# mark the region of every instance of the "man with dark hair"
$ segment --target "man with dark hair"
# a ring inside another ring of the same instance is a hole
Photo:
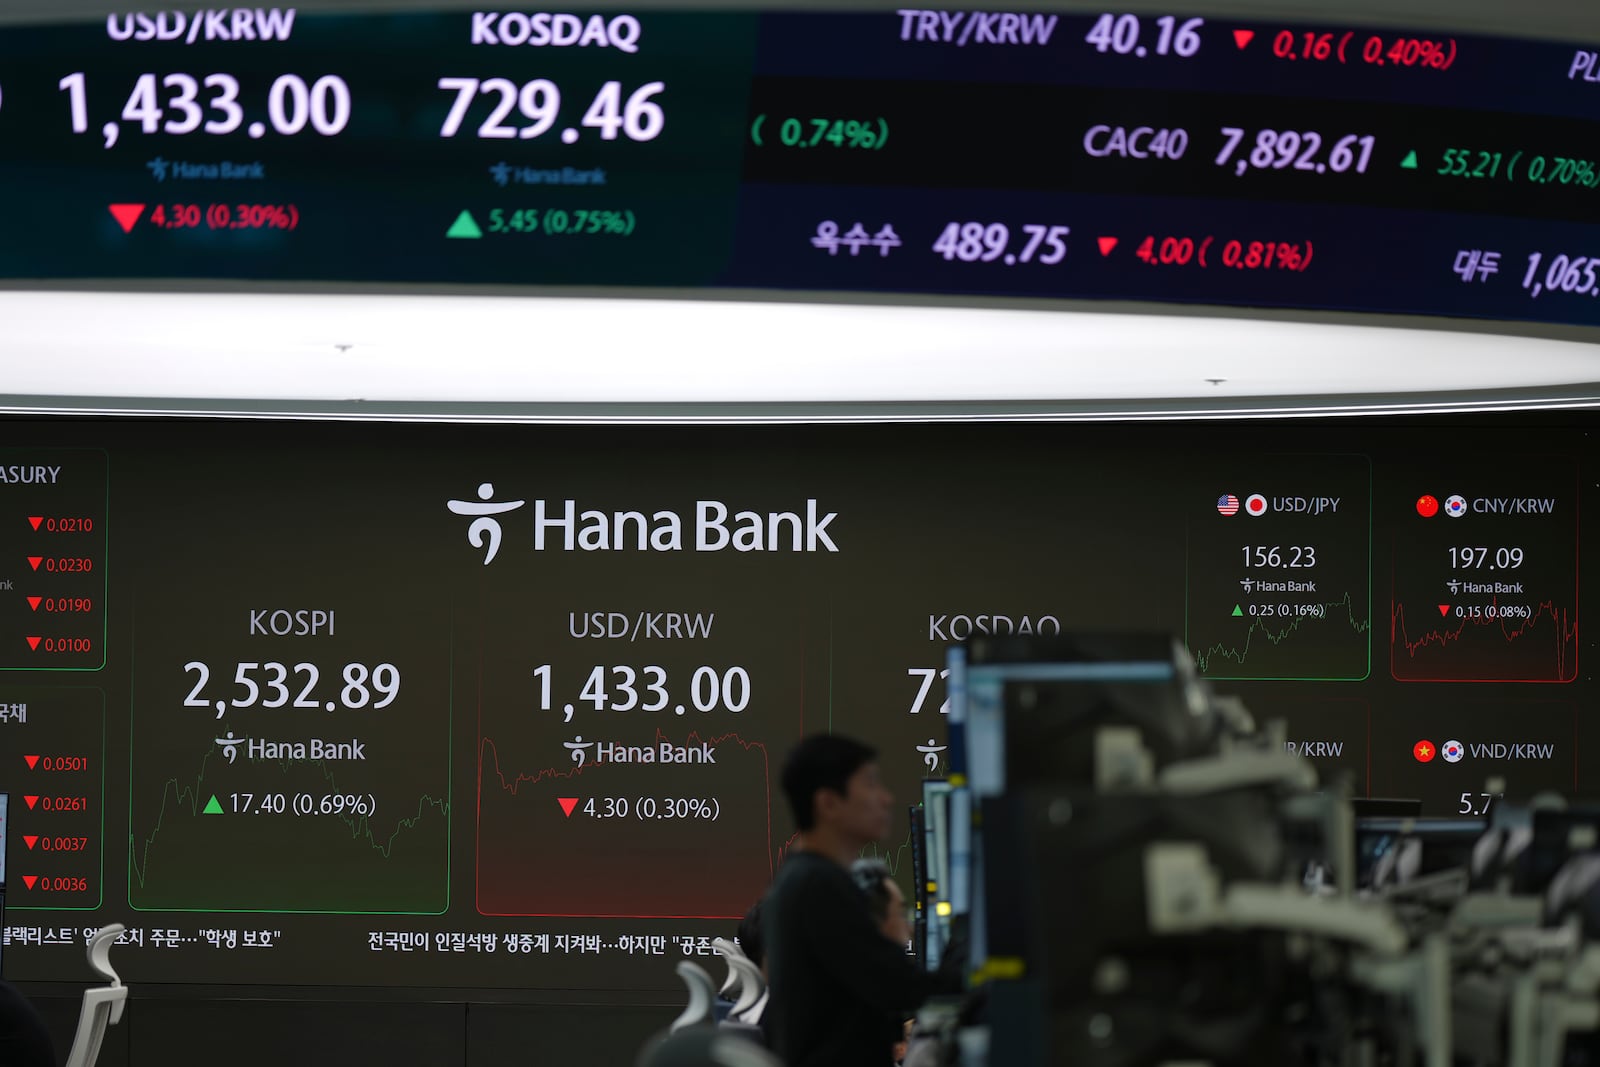
[[[788,1067],[888,1067],[897,1036],[890,1020],[910,1015],[928,996],[945,990],[947,983],[918,969],[903,948],[885,937],[870,913],[866,897],[852,879],[849,868],[866,846],[884,839],[891,828],[893,798],[881,780],[872,748],[840,736],[814,736],[804,739],[786,758],[780,782],[800,831],[762,906],[766,956],[770,982],[770,1000],[762,1020],[769,1042]]]
[[[759,899],[748,911],[739,924],[736,933],[736,941],[749,960],[765,975],[765,958],[762,925],[762,903]]]

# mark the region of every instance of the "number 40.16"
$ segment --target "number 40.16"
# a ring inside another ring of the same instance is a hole
[[[1114,52],[1120,55],[1133,55],[1142,59],[1148,52],[1140,45],[1141,23],[1137,16],[1130,14],[1115,15],[1107,13],[1100,16],[1084,39],[1101,53]],[[1178,25],[1175,16],[1162,16],[1155,20],[1158,32],[1153,54],[1160,56],[1173,54],[1183,58],[1193,57],[1199,51],[1202,41],[1199,30],[1205,24],[1202,18],[1191,18]]]

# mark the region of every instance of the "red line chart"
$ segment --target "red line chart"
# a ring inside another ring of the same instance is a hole
[[[1449,680],[1476,681],[1491,680],[1565,682],[1576,677],[1577,623],[1572,612],[1550,600],[1542,601],[1524,617],[1463,617],[1450,626],[1424,628],[1414,637],[1407,628],[1404,604],[1393,605],[1391,621],[1391,645],[1395,677],[1407,680]],[[1460,674],[1431,678],[1401,672],[1401,653],[1409,665],[1434,651],[1454,654],[1456,661],[1442,667],[1460,667]],[[1480,636],[1499,636],[1503,645],[1517,647],[1518,659],[1492,656],[1482,642],[1470,640]],[[1535,669],[1545,659],[1533,643],[1548,630],[1549,671],[1534,676]],[[1484,673],[1497,669],[1503,673]]]
[[[750,758],[706,766],[601,761],[591,756],[582,763],[517,770],[493,737],[481,736],[478,749],[477,845],[476,868],[479,908],[483,914],[645,918],[723,918],[741,915],[770,881],[785,844],[774,850],[772,819],[772,772],[767,745],[732,731],[689,730],[680,740],[657,728],[652,746],[709,746],[712,752]],[[662,821],[640,820],[637,810],[618,818],[598,818],[583,806],[589,799],[632,802],[677,791],[716,794],[718,817]],[[637,901],[647,895],[659,911],[647,915]],[[752,854],[759,839],[760,861]]]

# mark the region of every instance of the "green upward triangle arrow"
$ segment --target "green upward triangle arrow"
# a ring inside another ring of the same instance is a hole
[[[1417,169],[1418,165],[1418,158],[1414,149],[1405,156],[1400,165],[1402,169]]]
[[[1231,614],[1232,617],[1240,617],[1244,614],[1240,605],[1236,604]]]
[[[215,795],[213,794],[203,810],[203,814],[223,814],[223,809]]]
[[[476,239],[482,237],[482,232],[469,210],[463,210],[446,232],[446,238],[459,238]]]

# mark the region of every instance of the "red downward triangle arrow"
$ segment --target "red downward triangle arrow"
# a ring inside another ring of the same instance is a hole
[[[40,757],[37,755],[25,755],[24,758],[30,770],[34,770]]]
[[[37,835],[25,835],[24,840],[27,846],[31,850],[34,848],[35,844],[38,839]]]
[[[29,516],[28,520],[35,531],[37,531],[43,520],[43,516]]]
[[[1108,256],[1118,243],[1118,238],[1114,237],[1106,237],[1102,236],[1097,239],[1098,246],[1103,257]]]
[[[1451,606],[1447,604],[1439,604],[1438,607],[1442,617],[1448,614]]]
[[[37,880],[37,875],[26,875],[22,877],[22,879],[28,889],[32,890]]]
[[[1255,31],[1246,29],[1234,29],[1233,34],[1237,48],[1241,50],[1247,47],[1255,35]]]
[[[42,598],[38,596],[30,596],[26,598],[32,610],[37,610]]]
[[[558,797],[558,802],[567,817],[570,817],[580,798],[573,797]]]
[[[29,556],[28,559],[33,570],[37,571],[42,562],[43,556]]]
[[[125,233],[129,233],[144,212],[145,204],[122,203],[108,205],[109,209]]]
[[[39,644],[42,638],[38,636],[29,636],[25,638],[30,645],[30,649],[36,651]]]
[[[30,810],[34,808],[39,798],[37,795],[25,795],[24,798],[27,805]]]

